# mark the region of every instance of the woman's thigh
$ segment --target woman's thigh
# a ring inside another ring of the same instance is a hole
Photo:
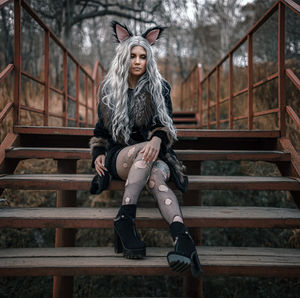
[[[129,146],[128,146],[124,148],[119,152],[117,157],[116,164],[117,173],[120,178],[125,181],[127,179],[129,171],[134,161],[137,157],[140,151],[143,149],[147,142],[144,142]]]

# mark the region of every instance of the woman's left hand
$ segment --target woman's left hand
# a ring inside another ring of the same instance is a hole
[[[145,146],[140,152],[141,153],[143,153],[143,160],[146,162],[151,162],[156,160],[158,156],[160,149],[161,143],[161,139],[158,137],[154,136]]]

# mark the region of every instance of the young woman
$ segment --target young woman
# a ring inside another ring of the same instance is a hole
[[[167,259],[172,270],[182,272],[190,268],[193,275],[198,276],[202,271],[193,240],[183,222],[182,214],[175,193],[167,186],[167,182],[170,178],[182,192],[186,191],[188,182],[187,176],[183,174],[184,167],[178,160],[171,146],[177,138],[172,119],[172,104],[170,96],[171,87],[160,75],[153,53],[152,46],[165,28],[155,27],[150,29],[140,36],[134,36],[127,27],[116,22],[112,22],[114,34],[118,42],[116,53],[109,70],[98,92],[98,121],[94,130],[94,136],[90,141],[91,152],[93,157],[92,164],[98,173],[92,181],[91,193],[99,193],[108,187],[110,177],[126,181],[122,203],[119,211],[114,221],[115,241],[115,251],[122,254],[127,258],[143,258],[146,254],[146,247],[137,234],[134,221],[136,216],[136,205],[140,194],[144,187],[154,196],[157,201],[162,216],[170,226],[170,231],[175,243],[175,250],[168,253]]]

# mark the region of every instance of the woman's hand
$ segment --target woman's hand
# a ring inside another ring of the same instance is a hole
[[[143,153],[143,160],[147,162],[155,161],[157,159],[160,149],[161,143],[161,139],[158,137],[154,136],[145,146],[140,152]]]
[[[105,155],[101,154],[102,155],[99,155],[96,159],[94,163],[95,164],[95,168],[98,174],[101,176],[105,174],[104,171],[105,170],[107,171],[106,167],[104,166],[105,162]]]

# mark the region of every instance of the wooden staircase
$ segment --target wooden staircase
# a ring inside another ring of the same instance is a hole
[[[279,228],[292,229],[300,227],[300,213],[298,209],[269,207],[221,206],[201,206],[200,190],[290,190],[299,208],[300,202],[300,180],[296,170],[299,163],[299,157],[291,147],[286,145],[288,140],[280,138],[279,131],[251,131],[178,129],[179,141],[174,145],[179,158],[187,165],[190,184],[188,191],[183,197],[183,212],[185,221],[198,245],[198,254],[204,269],[204,275],[247,276],[269,276],[300,277],[300,249],[290,248],[250,247],[216,247],[201,245],[201,228]],[[6,188],[40,190],[57,190],[58,194],[67,191],[88,190],[93,174],[76,174],[76,161],[90,158],[88,142],[93,132],[91,128],[30,127],[16,126],[13,134],[9,134],[2,144],[1,149],[5,154],[1,164],[0,189]],[[111,275],[172,275],[166,260],[167,252],[173,248],[151,247],[147,248],[147,257],[143,260],[128,260],[114,253],[113,247],[57,247],[53,248],[12,248],[0,250],[0,275],[11,276],[42,276]],[[4,207],[0,209],[0,228],[54,228],[65,229],[98,228],[112,228],[117,208],[90,208],[76,207],[74,203],[58,208],[14,208]],[[201,162],[206,160],[263,161],[275,163],[284,175],[280,177],[228,176],[201,176]],[[75,170],[66,170],[64,174],[61,167],[59,174],[33,174],[15,175],[13,170],[21,159],[56,159],[60,163],[75,163]],[[137,228],[168,228],[156,208],[139,208],[137,214]],[[185,295],[189,297],[200,297],[200,281],[187,276]],[[125,184],[120,181],[112,181],[109,190],[122,190]],[[39,148],[37,144],[44,144]],[[174,188],[173,183],[169,185]]]
[[[189,111],[177,111],[173,113],[173,121],[177,128],[200,128],[200,123],[199,115],[197,112]]]

